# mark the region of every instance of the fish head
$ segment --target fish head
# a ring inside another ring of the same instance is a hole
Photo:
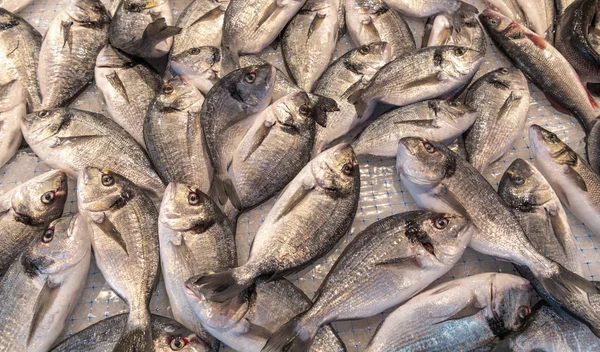
[[[78,205],[80,210],[91,212],[100,212],[122,207],[131,199],[136,196],[135,187],[128,179],[107,169],[101,169],[94,167],[86,167],[79,172],[77,183]]]
[[[567,144],[560,140],[556,134],[534,124],[529,127],[529,138],[532,152],[535,157],[536,163],[546,164],[552,164],[574,166],[578,164],[578,156]]]
[[[154,351],[159,352],[171,352],[175,351],[190,352],[206,352],[211,351],[211,348],[197,335],[182,325],[173,321],[163,322],[159,320],[155,320],[153,323],[152,336],[154,344]]]
[[[125,11],[130,12],[138,13],[161,5],[166,3],[168,0],[124,0],[122,3],[122,7]]]
[[[221,87],[238,103],[247,114],[252,114],[257,113],[263,110],[268,106],[271,99],[276,70],[274,67],[268,64],[252,65],[231,72],[220,80]]]
[[[202,79],[210,81],[213,84],[219,80],[221,68],[221,56],[219,48],[210,46],[203,46],[189,49],[176,55],[171,56],[169,64],[171,70],[175,75],[179,75],[185,80],[193,80]]]
[[[486,318],[488,324],[494,333],[502,339],[511,332],[521,329],[531,312],[531,302],[534,291],[529,281],[519,276],[497,273],[490,278],[490,314]]]
[[[518,157],[509,167],[504,174],[499,184],[498,192],[505,202],[513,208],[522,211],[532,211],[533,207],[543,205],[552,199],[553,193],[551,188],[538,170],[530,163]]]
[[[287,132],[291,134],[295,134],[299,132],[309,131],[314,129],[313,108],[311,100],[306,92],[302,91],[296,91],[285,96],[273,103],[273,111],[278,124]]]
[[[67,14],[75,21],[81,23],[109,23],[110,17],[105,7],[100,0],[71,0],[66,9]]]
[[[360,181],[360,175],[358,161],[352,147],[346,143],[341,143],[321,153],[311,161],[311,170],[318,187],[327,191],[335,192],[339,195],[351,194],[359,187]]]
[[[5,112],[11,110],[16,107],[20,105],[25,103],[27,96],[26,92],[22,84],[19,80],[13,80],[3,85],[0,86],[0,112]]]
[[[174,231],[185,232],[193,229],[195,233],[200,233],[212,226],[216,222],[222,220],[222,214],[213,200],[201,191],[195,186],[172,182],[167,186],[160,208],[160,213],[159,222],[164,226]]]
[[[21,121],[21,129],[29,145],[40,143],[54,136],[63,129],[68,127],[72,118],[72,113],[69,108],[57,108],[55,109],[51,109],[41,110],[24,116]]]
[[[391,61],[392,57],[391,45],[386,42],[376,42],[372,43],[366,44],[358,48],[353,50],[346,55],[348,55],[344,60],[345,67],[357,74],[362,75],[369,79],[386,64]]]
[[[459,78],[464,77],[471,77],[479,67],[483,60],[485,53],[465,46],[455,46],[450,45],[438,47],[434,53],[434,64],[441,67],[441,70],[451,77]]]
[[[432,115],[443,122],[450,127],[452,127],[457,130],[466,131],[474,122],[478,115],[476,110],[474,108],[462,103],[458,101],[438,100],[430,100],[428,103],[428,109],[432,110]]]
[[[91,250],[91,238],[90,240],[91,229],[88,222],[83,216],[78,214],[74,215],[70,215],[57,219],[50,223],[38,239],[34,241],[24,254],[21,262],[26,272],[31,275],[44,274],[55,274],[63,271],[79,263]]]
[[[1,7],[0,8],[0,31],[2,31],[7,30],[16,26],[20,24],[20,18],[7,10]]]
[[[498,88],[512,91],[513,90],[517,90],[528,89],[526,78],[520,70],[514,67],[504,67],[493,71],[485,76],[488,83],[492,84]]]
[[[479,14],[479,19],[490,35],[495,40],[503,42],[517,40],[523,38],[525,34],[526,29],[517,22],[505,16],[498,12],[488,9]]]
[[[419,241],[424,250],[423,254],[431,256],[435,263],[440,263],[444,264],[453,263],[461,256],[471,239],[473,227],[468,219],[460,215],[454,214],[433,213],[426,211],[417,211],[419,215],[412,224],[407,221],[407,236],[411,239],[415,239]],[[418,228],[409,228],[416,225]]]
[[[174,110],[183,111],[194,104],[204,100],[203,96],[195,86],[187,84],[179,76],[175,76],[162,84],[162,88],[157,95],[155,102],[161,110]]]
[[[456,166],[456,161],[455,156],[445,147],[438,143],[419,137],[407,137],[399,140],[396,165],[398,173],[403,180],[424,189],[432,189],[441,183],[445,178],[450,176],[454,173]]]
[[[68,193],[67,176],[63,171],[58,170],[54,170],[45,173],[21,185],[12,193],[11,200],[11,207],[15,214],[15,220],[33,226],[44,226],[53,220],[59,218],[62,214]]]
[[[119,50],[115,48],[111,45],[107,43],[98,55],[96,59],[96,68],[124,68],[133,66],[136,64],[135,60]]]

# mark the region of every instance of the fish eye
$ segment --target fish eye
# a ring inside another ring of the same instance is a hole
[[[497,23],[499,23],[497,19],[493,18],[488,21],[490,25],[495,26],[499,24]]]
[[[114,179],[112,175],[108,174],[103,174],[101,179],[102,185],[106,186],[106,187],[110,186],[114,184]]]
[[[456,55],[461,56],[465,54],[466,52],[466,50],[462,47],[456,47],[454,51]]]
[[[172,339],[169,345],[172,351],[178,351],[184,348],[188,343],[184,338],[178,336],[173,338]]]
[[[191,205],[198,205],[200,201],[200,198],[198,197],[198,193],[194,191],[190,191],[188,194],[188,203]]]
[[[516,185],[520,185],[524,184],[524,178],[518,175],[514,175],[511,179]]]
[[[449,223],[449,219],[446,217],[441,217],[436,219],[435,219],[433,223],[436,228],[441,230],[447,227]]]
[[[45,117],[49,116],[50,112],[47,110],[43,110],[39,112],[38,111],[37,116],[41,118],[45,118]]]
[[[309,105],[305,104],[304,103],[301,107],[300,105],[299,112],[300,114],[305,116],[309,114],[311,110],[311,107]]]
[[[462,103],[458,101],[453,101],[449,102],[449,105],[454,107],[458,107],[462,105]]]
[[[506,68],[502,68],[501,67],[500,72],[505,75],[509,73],[509,70]]]
[[[342,168],[342,172],[346,175],[351,175],[353,171],[354,167],[352,163],[351,162],[347,162],[349,163],[344,164]]]
[[[49,192],[45,192],[41,197],[41,199],[42,203],[46,204],[50,204],[54,200],[55,196],[56,195],[54,191],[47,191]]]
[[[169,84],[163,86],[163,93],[167,95],[170,95],[173,91],[174,90],[172,86]]]
[[[246,82],[251,84],[255,82],[256,78],[256,72],[254,71],[250,72],[244,77],[244,79]]]
[[[359,50],[360,53],[364,55],[368,54],[370,50],[368,46],[362,46]]]
[[[520,306],[517,311],[518,316],[520,320],[522,320],[526,319],[529,315],[531,311],[529,307],[527,306]]]
[[[545,132],[546,138],[551,144],[556,144],[560,142],[560,140],[556,134],[551,132],[547,132],[546,134]]]
[[[102,8],[103,7],[99,4],[95,4],[92,6],[92,10],[97,13],[101,12]]]
[[[200,51],[202,51],[198,48],[193,48],[191,49],[190,49],[189,53],[192,55],[196,55],[200,54]]]
[[[434,153],[436,150],[437,149],[426,140],[425,140],[422,142],[424,147],[426,151],[430,153]]]
[[[54,228],[48,228],[45,232],[42,237],[42,242],[44,243],[48,243],[52,241],[54,236]]]

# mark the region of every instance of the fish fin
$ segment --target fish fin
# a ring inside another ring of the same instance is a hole
[[[565,169],[564,173],[574,184],[575,185],[583,191],[588,193],[588,189],[585,181],[573,167],[569,166],[568,165]]]
[[[271,332],[267,329],[259,325],[251,323],[246,317],[245,319],[247,324],[248,330],[246,334],[250,334],[251,336],[258,337],[258,338],[266,340],[271,336]]]
[[[209,192],[212,198],[216,201],[222,206],[226,204],[228,199],[223,179],[214,174],[212,183]]]
[[[27,346],[31,342],[31,338],[34,336],[39,325],[44,318],[55,301],[57,297],[60,285],[54,285],[47,279],[35,302],[34,311],[34,315],[32,319],[27,339]]]
[[[201,22],[206,21],[211,21],[216,19],[224,13],[223,8],[222,10],[221,6],[216,6],[216,7],[209,11],[205,13],[197,19],[190,25],[189,24],[188,28],[193,26]]]
[[[362,118],[362,117],[365,113],[369,107],[367,103],[362,99],[363,89],[350,87],[349,90],[352,89],[356,89],[354,92],[349,95],[347,99],[350,103],[354,105],[357,112],[357,118]],[[343,94],[345,94],[349,91],[347,91]]]
[[[94,220],[94,222],[98,228],[100,228],[106,235],[117,243],[125,252],[128,255],[127,245],[119,231],[111,221],[104,214],[102,219]]]
[[[456,212],[464,216],[468,216],[467,212],[462,204],[454,194],[448,191],[448,190],[445,186],[441,186],[433,196],[437,198],[446,204]]]
[[[289,213],[300,204],[306,197],[314,188],[314,186],[310,187],[305,187],[307,186],[303,185],[298,188],[294,194],[289,198],[286,204],[282,208],[275,220],[277,221]]]
[[[563,107],[557,102],[546,94],[545,95],[546,99],[548,100],[555,110],[564,114],[566,114],[572,116],[573,116],[573,114]]]
[[[126,331],[121,336],[113,349],[113,352],[149,352],[154,351],[151,327],[149,322],[143,326],[138,326],[128,327]]]
[[[442,284],[436,287],[435,290],[430,293],[431,296],[445,292],[453,288],[458,286],[459,285],[454,282],[456,281],[449,281],[447,282]]]
[[[362,94],[362,91],[365,87],[366,86],[362,79],[360,79],[351,85],[342,93],[341,98],[342,99],[346,99],[350,102],[354,104],[354,102],[356,102],[359,97],[356,97],[353,95],[360,91]]]
[[[532,41],[534,45],[543,50],[548,46],[548,42],[546,42],[543,38],[538,35],[534,33],[525,33],[526,36]]]
[[[416,87],[425,86],[429,86],[438,84],[443,81],[448,80],[447,74],[443,72],[440,72],[436,74],[432,74],[416,80],[407,83],[407,84],[403,85],[401,89],[405,90],[406,89],[411,89]]]
[[[516,91],[512,91],[503,104],[500,109],[497,116],[497,120],[500,124],[504,119],[508,119],[511,117],[511,113],[514,107],[515,100],[516,101],[518,101],[522,99],[522,95]]]
[[[307,93],[312,103],[313,107],[312,112],[312,116],[318,124],[323,127],[327,127],[327,113],[331,112],[340,111],[339,107],[335,99],[311,93]]]
[[[160,43],[160,42],[173,36],[180,33],[182,30],[181,28],[174,26],[167,26],[165,17],[161,17],[152,22],[148,24],[142,36],[142,41],[149,43],[153,47],[155,43]]]
[[[125,87],[122,81],[119,77],[116,71],[113,71],[113,72],[107,75],[106,74],[106,79],[115,90],[127,103],[127,104],[131,104]]]
[[[557,184],[552,186],[555,192],[559,197],[565,204],[568,207],[570,207],[570,202],[569,204],[568,198],[565,191],[564,191],[560,185]]]
[[[268,20],[271,16],[275,15],[276,12],[281,11],[281,8],[278,6],[277,1],[271,1],[271,2],[267,8],[258,22],[256,28],[261,27],[264,23],[268,21]]]
[[[389,268],[393,267],[401,269],[407,267],[418,268],[422,268],[422,265],[419,260],[416,256],[411,256],[407,257],[399,257],[395,258],[385,259],[375,264],[376,267],[380,267]]]
[[[560,220],[558,216],[556,216],[556,211],[554,211],[555,214],[548,209],[544,208],[549,225],[549,230],[557,241],[561,247],[562,251],[568,259],[567,250],[567,244],[563,241],[565,240],[564,236],[560,236],[559,234],[563,234],[571,232],[570,228],[565,228],[564,223]],[[570,226],[567,223],[566,226]]]
[[[79,136],[73,136],[57,137],[55,143],[49,148],[54,148],[59,147],[68,143],[76,143],[83,142],[87,141],[91,139],[101,138],[105,138],[107,136],[105,135],[83,135]]]
[[[74,22],[70,21],[61,21],[61,31],[63,35],[63,48],[68,44],[70,49],[72,45],[72,37],[71,28]]]
[[[225,190],[225,191],[230,202],[236,209],[240,210],[242,209],[242,205],[239,197],[235,188],[230,180],[227,180],[223,182],[223,183]]]
[[[254,280],[250,280],[246,283],[239,283],[233,276],[233,269],[229,269],[224,271],[202,274],[191,278],[186,282],[186,286],[194,291],[197,295],[202,295],[209,300],[222,303],[241,294],[245,290],[253,284]]]
[[[308,41],[314,32],[316,32],[320,27],[323,23],[326,17],[326,13],[322,13],[318,11],[317,11],[308,29],[307,40]]]
[[[306,312],[298,315],[290,320],[271,335],[260,352],[300,351],[309,351],[310,348],[318,330],[319,326],[306,325],[302,324],[303,319],[302,319]]]
[[[480,304],[475,298],[471,298],[466,305],[456,312],[449,317],[434,324],[435,325],[440,324],[444,322],[453,320],[457,320],[471,316],[475,315],[485,308],[485,307]]]
[[[243,156],[243,161],[246,161],[260,146],[269,134],[271,130],[275,123],[271,121],[266,121],[260,125],[260,126],[256,131],[251,137],[251,142],[248,148],[244,151]]]
[[[416,119],[414,120],[413,120],[394,121],[393,125],[411,125],[419,127],[434,127],[434,124],[435,120],[431,119]]]

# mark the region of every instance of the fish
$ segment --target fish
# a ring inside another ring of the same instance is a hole
[[[587,90],[578,77],[576,72],[559,52],[540,36],[521,25],[498,13],[490,10],[484,10],[478,17],[494,42],[519,69],[535,84],[543,91],[553,105],[561,111],[567,111],[576,117],[588,132],[600,114],[600,106]]]
[[[505,16],[529,28],[529,24],[525,15],[516,0],[484,0],[485,4],[491,9],[496,12],[500,13]]]
[[[310,307],[290,320],[271,336],[262,351],[269,352],[286,350],[297,351],[304,351],[310,346],[319,327],[335,321],[370,317],[407,300],[422,290],[452,268],[462,255],[469,242],[472,233],[470,223],[461,216],[420,211],[411,211],[387,217],[370,225],[353,239],[344,250],[320,286]]]
[[[59,218],[50,223],[46,229],[41,230],[38,235],[10,267],[0,283],[0,340],[4,346],[18,351],[47,352],[61,334],[83,291],[90,264],[91,252],[89,223],[79,214]]]
[[[98,0],[71,0],[53,19],[43,39],[39,54],[39,63],[37,69],[37,73],[42,99],[41,109],[47,109],[67,106],[94,79],[94,72],[95,60],[102,49],[108,42],[110,17],[104,5]]]
[[[171,50],[171,56],[176,56],[193,48],[204,47],[220,47],[222,39],[222,30],[225,11],[229,5],[230,0],[195,0],[188,5],[180,14],[174,26],[181,28],[181,32],[173,37],[173,44]]]
[[[390,46],[391,56],[391,60],[416,50],[416,46],[414,37],[405,19],[394,10],[389,8],[383,0],[345,0],[346,18],[346,23],[348,31],[353,43],[357,47],[371,43],[378,42],[386,42]]]
[[[222,67],[224,75],[239,68],[239,55],[244,54],[257,54],[273,42],[287,24],[305,4],[306,0],[241,0],[231,2],[224,14],[222,41],[221,45],[223,58]]]
[[[515,264],[519,273],[530,281],[539,295],[548,302],[571,313],[599,333],[600,310],[595,302],[600,290],[593,284],[537,251],[524,233],[515,215],[484,177],[466,161],[441,144],[418,137],[406,137],[399,142],[396,166],[401,180],[420,207],[439,212],[447,212],[451,210],[469,218],[473,223],[475,229],[469,246],[476,251]]]
[[[441,13],[446,13],[450,14],[456,12],[460,7],[462,2],[459,0],[443,0],[433,1],[411,0],[386,0],[386,4],[397,11],[406,16],[420,18],[427,17]]]
[[[445,14],[439,14],[428,18],[425,24],[421,46],[422,47],[442,45],[449,40],[453,30],[453,20],[449,15]]]
[[[235,149],[260,112],[267,107],[271,99],[275,74],[274,68],[268,64],[253,66],[249,66],[233,71],[225,76],[209,91],[202,106],[200,122],[206,143],[207,152],[214,170],[211,195],[215,195],[220,205],[225,205],[228,197],[225,191],[225,182],[227,182],[227,169],[232,159]]]
[[[150,159],[164,183],[179,182],[198,185],[202,191],[207,192],[210,188],[212,176],[212,168],[205,149],[200,123],[200,113],[204,99],[201,93],[193,86],[182,81],[180,77],[176,76],[164,83],[162,90],[156,97],[150,106],[143,126],[144,138]]]
[[[235,241],[235,229],[213,200],[200,190],[198,186],[174,182],[168,185],[159,211],[158,228],[160,247],[161,268],[166,289],[174,319],[203,338],[217,352],[219,343],[208,332],[213,332],[208,325],[203,327],[202,319],[205,315],[195,313],[194,306],[187,301],[185,282],[192,276],[208,271],[232,267],[237,264],[237,255]],[[213,319],[219,320],[222,312],[228,312],[228,304],[221,310],[221,304],[206,303],[220,314]]]
[[[50,352],[99,352],[112,351],[116,344],[121,332],[127,325],[128,313],[111,316],[87,327],[59,343]],[[154,351],[159,352],[169,352],[182,350],[190,352],[209,352],[214,351],[201,338],[191,331],[175,321],[169,318],[153,314],[151,316],[151,323]]]
[[[95,76],[95,83],[103,96],[109,116],[137,141],[139,145],[145,147],[143,132],[143,126],[148,107],[152,101],[162,85],[162,78],[154,69],[142,62],[106,44],[96,59]]]
[[[248,131],[234,152],[231,164],[228,169],[228,175],[231,180],[233,188],[229,194],[235,208],[242,212],[264,202],[288,184],[302,169],[309,162],[314,141],[316,123],[326,124],[324,121],[316,121],[311,101],[307,93],[300,91],[288,95],[275,102],[260,114]]]
[[[592,170],[596,173],[600,175],[600,124],[594,124],[594,125],[589,133],[585,138],[586,142],[586,149],[588,161]]]
[[[143,148],[121,127],[111,119],[101,114],[68,108],[57,108],[59,109],[43,110],[25,116],[21,123],[21,130],[25,139],[36,155],[52,168],[64,170],[69,176],[76,178],[79,171],[89,166],[95,166],[101,168],[108,168],[123,175],[158,199],[162,197],[164,190],[164,185],[152,166]]]
[[[338,13],[339,3],[343,0],[307,0],[304,5],[282,33],[281,40],[282,55],[286,66],[292,77],[299,87],[308,92],[312,91],[313,86],[326,69],[332,60],[338,39],[340,18]]]
[[[38,65],[39,54],[42,43],[42,36],[37,30],[21,17],[10,12],[0,6],[0,69],[3,73],[0,77],[0,86],[5,86],[15,80],[19,80],[26,92],[28,112],[36,110],[41,106],[41,95],[36,72]]]
[[[477,116],[476,110],[457,101],[434,100],[436,99],[416,103],[395,109],[380,116],[365,128],[359,135],[352,145],[357,155],[371,155],[387,157],[395,157],[397,153],[397,142],[404,137],[411,136],[419,136],[441,142],[447,145],[460,136],[472,125]]]
[[[177,55],[171,54],[169,62],[170,71],[175,75],[180,76],[183,81],[196,87],[202,94],[206,95],[214,85],[218,82],[221,77],[221,60],[220,47],[204,46],[202,47],[194,47]]]
[[[16,153],[22,141],[22,135],[20,129],[20,121],[27,113],[27,107],[26,92],[21,82],[17,80],[13,80],[5,85],[0,86],[0,167],[4,166]]]
[[[78,206],[81,213],[91,223],[92,233],[91,242],[97,265],[110,287],[129,307],[129,315],[126,326],[112,351],[151,351],[153,346],[149,307],[152,292],[158,281],[159,265],[158,212],[151,199],[138,187],[125,177],[105,169],[103,170],[93,167],[86,167],[80,171],[77,180]]]
[[[34,1],[32,0],[26,0],[22,1],[12,0],[0,0],[0,8],[2,8],[8,11],[13,13],[17,13],[28,6]]]
[[[366,120],[371,116],[377,104],[382,103],[398,106],[403,106],[429,99],[451,96],[469,82],[483,61],[484,53],[465,47],[448,45],[450,46],[429,47],[423,48],[415,52],[401,56],[390,62],[379,70],[364,88],[357,91],[348,100],[356,105],[358,116]]]
[[[360,179],[358,163],[351,147],[347,144],[340,144],[319,155],[303,168],[280,195],[255,236],[248,261],[244,265],[223,271],[200,274],[193,283],[204,297],[211,301],[222,302],[237,296],[253,284],[259,278],[265,276],[274,279],[303,269],[327,253],[350,228],[358,205]]]
[[[486,350],[511,332],[520,330],[525,323],[531,312],[530,302],[533,297],[533,289],[527,280],[518,276],[500,273],[483,273],[446,282],[414,297],[387,316],[376,332],[365,351],[370,352],[397,351],[423,351],[427,350],[450,351],[473,351],[479,348]]]
[[[575,0],[555,0],[554,3],[555,3],[556,11],[556,20],[559,21],[564,14],[566,10]]]
[[[181,27],[172,26],[173,22],[171,8],[169,0],[120,0],[117,8],[111,20],[109,29],[111,45],[131,55],[146,58],[157,58],[168,54],[171,48],[173,41],[172,37],[182,31]]]
[[[522,10],[530,29],[550,43],[554,43],[554,33],[555,9],[554,0],[515,0],[517,4]]]
[[[590,44],[594,49],[597,53],[600,52],[600,16],[596,15],[593,19],[591,25],[588,29],[588,39]]]
[[[589,32],[598,8],[598,0],[576,0],[573,5],[568,7],[564,13],[559,19],[556,31],[555,47],[569,62],[579,75],[580,79],[585,82],[600,83],[600,54],[590,42]]]
[[[208,330],[228,346],[238,351],[251,352],[259,352],[267,341],[268,335],[276,330],[289,319],[293,318],[297,314],[311,306],[311,301],[302,291],[286,279],[280,279],[272,281],[259,280],[249,297],[242,301],[243,305],[239,311],[227,311],[227,319],[232,325],[221,329],[209,327],[213,324],[221,324],[215,321],[223,317],[209,314],[215,310],[206,311],[207,302],[201,294],[197,295],[192,277],[185,292],[187,297],[199,316],[204,316],[203,321]],[[342,341],[330,325],[326,325],[316,333],[315,343],[307,351],[314,352],[342,352],[346,350]]]
[[[477,18],[478,12],[477,8],[469,4],[463,3],[460,9],[452,15],[442,14],[433,17],[431,30],[434,32],[433,34],[425,32],[423,39],[424,46],[432,46],[451,45],[468,47],[481,53],[485,54],[487,47],[487,41],[485,32]]]
[[[498,189],[498,193],[509,206],[517,218],[527,237],[536,249],[548,258],[554,260],[573,272],[583,277],[585,276],[585,271],[579,255],[580,251],[570,227],[568,219],[558,197],[544,176],[530,163],[525,160],[518,158],[511,164],[502,177]]]
[[[0,247],[0,279],[11,265],[33,240],[40,237],[48,225],[62,215],[68,193],[67,176],[63,171],[53,170],[42,174],[19,185],[0,196],[0,236],[2,240]]]
[[[353,129],[364,122],[359,119],[355,107],[346,99],[351,95],[366,84],[372,78],[375,73],[391,60],[391,47],[385,42],[377,42],[364,45],[358,48],[349,51],[332,63],[316,83],[313,92],[331,99],[334,99],[338,107],[339,111],[328,114],[327,119],[328,123],[326,127],[317,126],[315,140],[312,155],[314,157],[325,150],[327,146]]]
[[[590,330],[587,326],[564,312],[553,308],[541,300],[534,308],[522,331],[512,334],[497,345],[492,351],[496,352],[511,351],[518,352],[541,351],[584,352],[590,352],[600,349],[600,340]]]
[[[490,72],[482,76],[468,89],[465,104],[477,110],[478,116],[473,125],[466,134],[465,143],[467,160],[480,173],[486,172],[490,165],[504,156],[512,146],[515,141],[521,134],[527,120],[530,103],[530,94],[528,84],[526,79],[519,69],[512,67],[503,67]]]

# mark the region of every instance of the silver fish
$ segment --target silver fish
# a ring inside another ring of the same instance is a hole
[[[20,122],[27,112],[27,106],[26,93],[20,81],[14,80],[0,87],[0,167],[4,166],[16,153],[22,141],[22,135],[20,129]]]
[[[66,106],[93,80],[95,60],[101,50],[108,42],[110,16],[100,0],[71,0],[68,4],[52,21],[44,37],[40,51],[37,75],[43,100],[41,108],[45,109]]]
[[[170,51],[173,41],[173,36],[181,32],[181,28],[172,26],[173,22],[171,8],[169,0],[120,0],[119,4],[110,24],[110,43],[115,47],[122,50],[127,53],[136,56],[146,58],[155,58],[163,56]]]
[[[491,9],[496,12],[498,12],[507,17],[525,26],[525,27],[529,27],[527,20],[522,10],[516,0],[484,0],[485,4]]]
[[[377,71],[391,60],[391,48],[386,42],[378,42],[364,45],[348,52],[331,64],[315,85],[314,93],[336,100],[339,111],[327,115],[328,127],[317,127],[312,157],[318,155],[331,143],[365,121],[358,118],[355,107],[347,101],[348,97],[367,83]]]
[[[364,129],[352,144],[357,155],[366,154],[389,157],[394,157],[397,153],[397,143],[401,138],[411,136],[419,136],[446,144],[450,144],[473,124],[477,116],[476,110],[458,102],[439,100],[428,100],[403,107],[390,111],[379,117]]]
[[[480,348],[489,347],[509,333],[520,329],[531,312],[530,304],[533,294],[533,289],[528,281],[518,276],[499,273],[484,273],[446,282],[416,296],[391,313],[380,326],[366,349],[367,352],[402,351],[472,351]]]
[[[44,110],[26,116],[21,123],[21,128],[25,139],[34,152],[52,168],[62,169],[72,177],[77,177],[78,172],[88,166],[95,166],[101,168],[107,168],[123,175],[139,186],[151,193],[156,198],[160,199],[164,190],[164,185],[154,170],[142,147],[123,129],[112,120],[100,114],[75,109],[63,108],[49,110]]]
[[[545,256],[559,263],[580,276],[585,276],[584,266],[580,261],[579,248],[572,232],[566,215],[558,197],[548,182],[536,168],[528,162],[522,159],[516,159],[507,169],[500,182],[498,192],[501,197],[511,208],[528,238],[535,248]]]
[[[479,252],[516,264],[521,275],[529,278],[539,295],[554,305],[569,311],[594,329],[600,332],[600,310],[596,301],[600,291],[595,285],[542,255],[527,238],[517,219],[486,179],[467,162],[441,144],[421,138],[409,137],[401,140],[398,148],[397,165],[399,176],[417,203],[422,207],[436,211],[445,211],[452,210],[469,217],[476,229],[469,246]]]
[[[529,26],[533,31],[551,43],[553,43],[554,39],[555,6],[554,4],[554,0],[515,0],[518,6],[521,8]]]
[[[434,1],[412,0],[386,0],[386,3],[392,8],[407,16],[414,17],[421,17],[419,18],[427,17],[441,13],[453,13],[459,9],[462,3],[460,0],[438,0]]]
[[[128,317],[128,313],[115,315],[100,321],[73,335],[61,342],[50,351],[55,352],[101,352],[112,351],[115,346],[122,331],[125,329]],[[154,352],[169,352],[182,350],[188,352],[208,352],[213,351],[201,338],[180,324],[173,320],[165,317],[152,314],[151,319]]]
[[[21,10],[25,8],[33,2],[33,0],[0,0],[0,8],[2,8],[10,12],[17,13],[21,11]]]
[[[207,192],[210,187],[212,176],[212,167],[206,153],[200,123],[200,112],[204,99],[200,92],[193,86],[185,83],[177,76],[164,83],[161,91],[150,105],[144,125],[144,137],[149,156],[162,180],[167,184],[173,181],[198,185],[203,192]]]
[[[586,150],[589,163],[591,168],[596,174],[600,174],[600,124],[595,123],[586,138]]]
[[[69,215],[54,221],[31,244],[12,265],[0,283],[0,342],[11,350],[47,352],[60,335],[78,301],[84,287],[90,264],[91,252],[89,223],[80,215],[73,216]]]
[[[150,319],[149,304],[152,292],[158,280],[159,272],[159,246],[157,222],[158,215],[155,205],[140,189],[127,179],[109,171],[91,167],[87,167],[80,171],[77,184],[78,194],[78,205],[82,214],[92,223],[92,245],[97,265],[112,290],[129,305],[129,315],[127,324],[113,351],[150,351],[153,345]]]
[[[68,194],[67,177],[63,171],[50,171],[15,187],[0,197],[0,235],[2,239],[0,247],[0,278],[15,260],[27,247],[32,240],[42,235],[44,230],[50,222],[58,218],[62,215],[65,202]]]
[[[41,102],[40,90],[36,74],[38,67],[38,59],[42,42],[42,36],[35,28],[22,18],[7,11],[0,6],[0,71],[2,71],[2,75],[0,75],[0,85],[4,86],[14,80],[20,81],[26,91],[28,110],[33,111],[39,109]]]
[[[188,50],[175,55],[170,55],[169,67],[174,75],[179,75],[183,81],[196,87],[203,94],[207,94],[216,82],[220,79],[221,67],[221,57],[219,47],[205,46],[203,47],[194,47]]]
[[[465,47],[456,46],[425,47],[413,53],[402,56],[390,62],[376,73],[365,88],[357,92],[350,98],[350,102],[356,102],[358,115],[363,119],[371,117],[377,103],[384,103],[398,106],[402,106],[429,99],[452,95],[469,82],[483,61],[484,53]]]
[[[465,143],[467,155],[467,160],[475,169],[481,173],[485,172],[491,164],[503,157],[515,141],[521,134],[527,120],[530,103],[530,94],[526,78],[518,68],[500,68],[484,75],[468,88],[465,103],[477,110],[478,116],[470,130],[466,134]]]
[[[391,60],[405,54],[416,50],[416,44],[412,33],[405,19],[394,10],[390,9],[382,0],[345,0],[346,19],[346,23],[350,37],[355,46],[360,46],[375,42],[386,42],[390,46],[391,56]]]
[[[213,47],[217,47],[221,46],[223,21],[225,12],[229,4],[229,0],[194,0],[183,10],[176,21],[175,26],[181,28],[181,32],[173,37],[173,42],[171,55],[178,55],[193,48],[209,46]]]
[[[554,0],[554,1],[556,8],[556,17],[557,21],[559,21],[565,11],[575,0]]]
[[[162,85],[162,79],[156,71],[147,65],[119,51],[108,44],[102,50],[96,59],[95,76],[95,83],[103,96],[109,116],[129,133],[141,146],[145,147],[143,132],[143,125],[149,105]]]
[[[276,278],[303,269],[328,252],[350,228],[358,205],[360,182],[358,163],[351,147],[346,144],[341,144],[322,153],[305,166],[285,189],[265,219],[254,239],[248,262],[241,266],[228,270],[199,276],[193,283],[201,294],[210,300],[221,302],[237,296],[245,289],[251,286],[261,276]]]
[[[436,16],[433,20],[433,26],[430,30],[435,32],[424,33],[423,43],[427,46],[454,45],[468,47],[485,55],[487,48],[487,41],[485,31],[477,19],[478,11],[476,7],[463,3],[460,9],[455,13],[451,15],[444,14]],[[442,28],[435,27],[441,24]]]
[[[272,335],[263,351],[270,352],[286,350],[303,351],[310,346],[319,327],[334,321],[363,318],[372,316],[407,300],[452,268],[461,256],[468,244],[471,237],[471,227],[466,219],[459,216],[419,211],[414,211],[390,216],[374,223],[357,235],[344,250],[321,285],[310,308],[292,319]]]
[[[332,60],[338,39],[340,18],[338,12],[340,0],[307,0],[301,10],[296,14],[282,34],[281,45],[283,57],[291,75],[300,88],[308,92],[312,91],[313,86],[326,69]]]

